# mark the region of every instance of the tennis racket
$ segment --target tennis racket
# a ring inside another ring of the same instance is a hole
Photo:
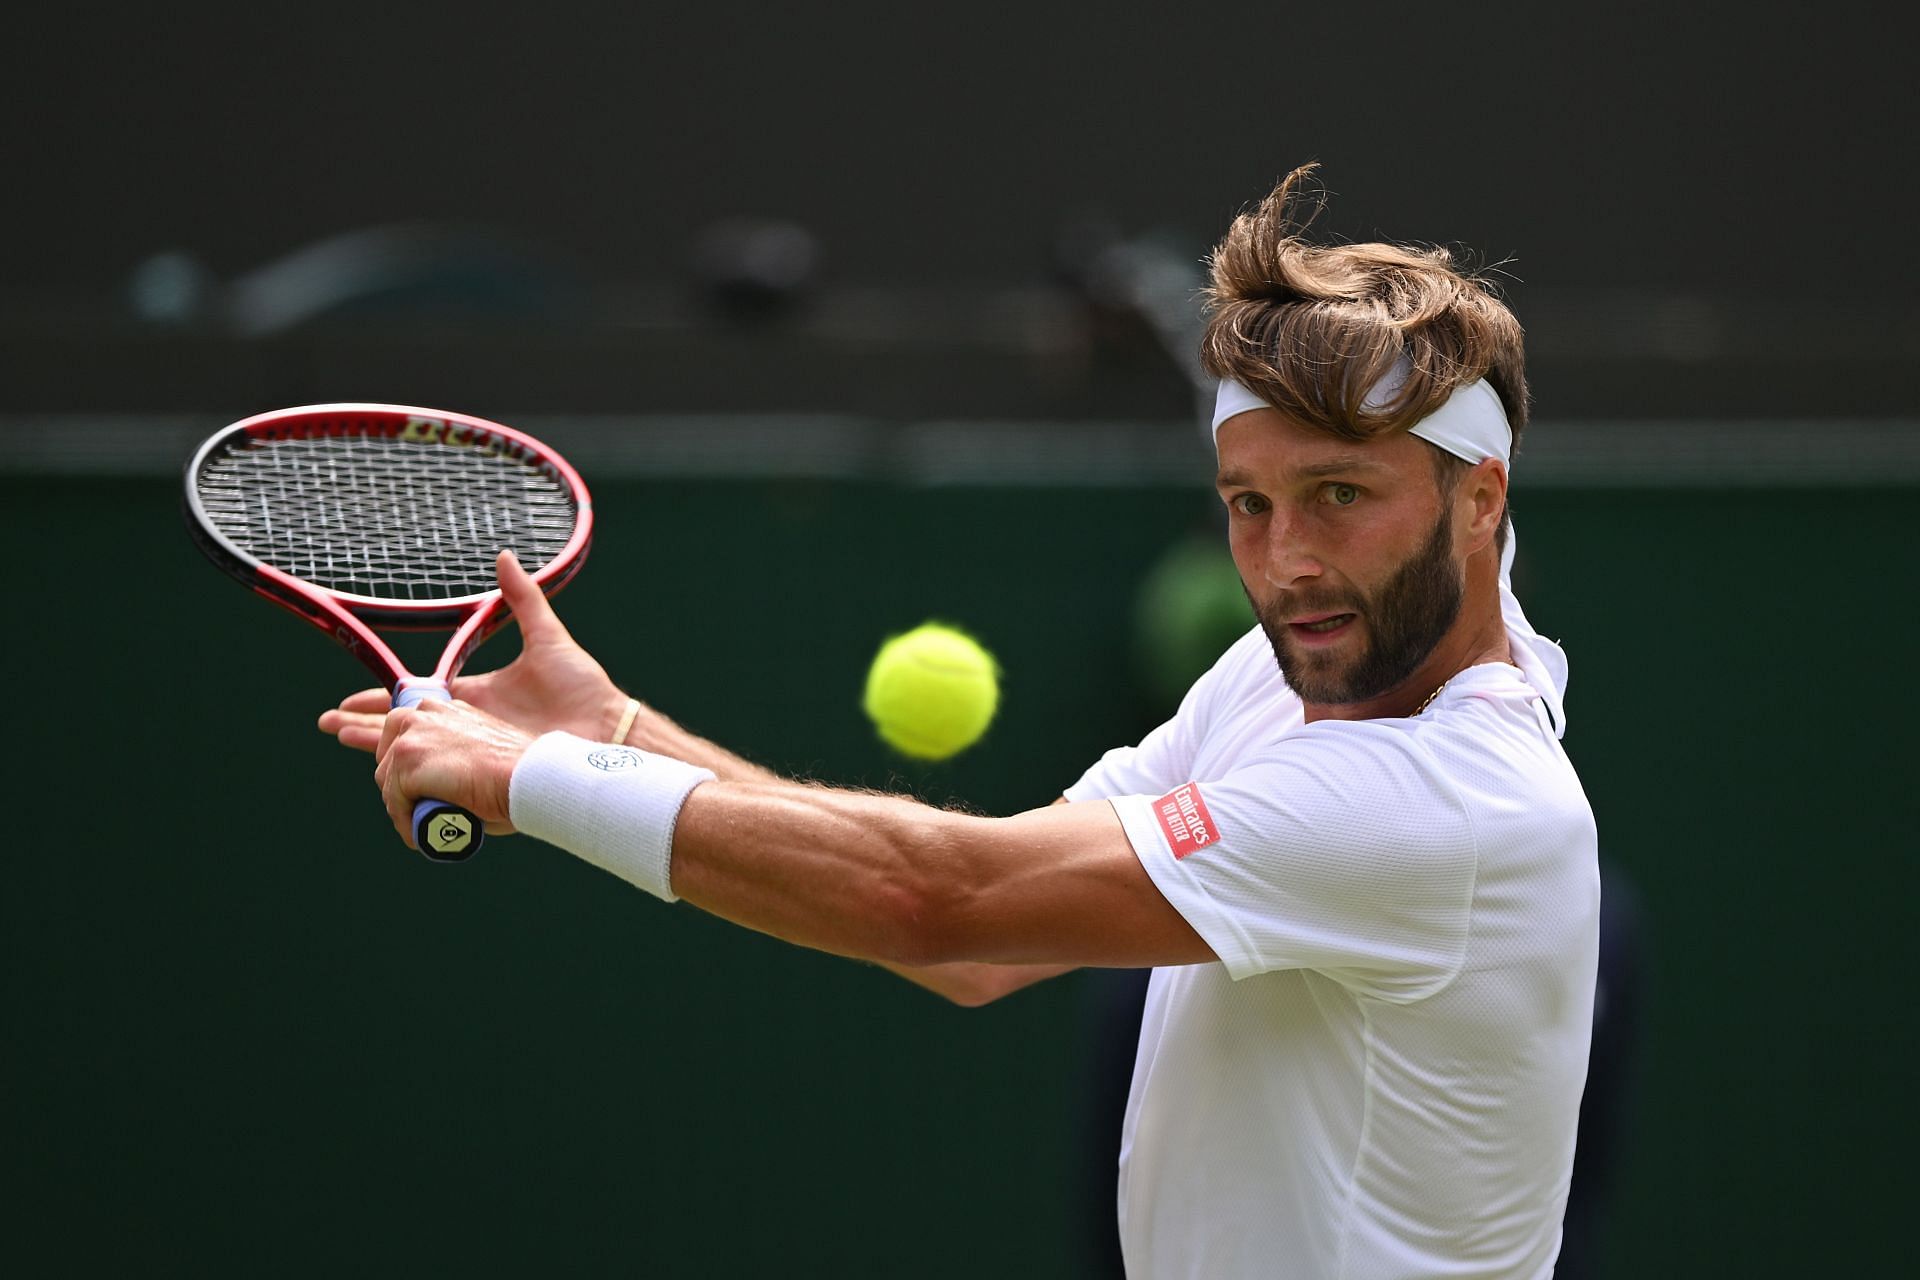
[[[196,545],[227,573],[334,637],[381,680],[398,708],[450,697],[449,684],[474,651],[510,617],[497,587],[494,564],[499,549],[510,548],[548,595],[570,580],[587,556],[592,526],[590,498],[580,477],[557,453],[521,432],[476,417],[406,406],[343,403],[292,408],[249,417],[219,431],[201,445],[185,468],[185,516]],[[481,848],[482,823],[464,808],[420,798],[411,817],[416,846],[432,861],[461,862]],[[413,675],[374,630],[453,632],[431,676]]]

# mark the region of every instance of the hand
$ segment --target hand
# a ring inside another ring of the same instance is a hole
[[[416,800],[427,796],[465,808],[481,820],[489,834],[511,834],[509,795],[513,769],[537,736],[459,700],[452,702],[430,701],[388,713],[377,745],[375,779],[392,822],[408,845],[413,848],[412,813]]]
[[[602,667],[569,635],[544,594],[509,551],[502,550],[495,565],[501,590],[522,634],[522,653],[503,669],[452,680],[452,696],[534,735],[561,729],[589,739],[605,739],[615,727],[627,700]],[[386,690],[375,688],[354,693],[318,718],[319,730],[336,735],[343,746],[372,751],[381,741],[391,699]]]

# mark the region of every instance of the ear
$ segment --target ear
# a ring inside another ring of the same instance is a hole
[[[1457,513],[1466,522],[1463,534],[1465,549],[1468,555],[1476,554],[1492,543],[1506,509],[1508,478],[1506,466],[1497,459],[1487,458],[1471,468],[1456,489]]]

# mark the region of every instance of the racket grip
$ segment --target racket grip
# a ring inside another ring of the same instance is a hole
[[[412,811],[412,830],[417,848],[429,860],[446,863],[465,861],[480,849],[484,841],[483,824],[475,815],[456,805],[430,798],[418,799]],[[446,686],[429,678],[408,677],[396,686],[392,702],[394,708],[411,707],[428,700],[450,701],[450,693]]]

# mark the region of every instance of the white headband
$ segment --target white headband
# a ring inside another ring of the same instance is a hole
[[[1510,466],[1514,436],[1496,391],[1483,379],[1455,391],[1439,408],[1409,429],[1411,433],[1468,462],[1477,463],[1491,456]],[[1239,382],[1230,379],[1220,382],[1211,428],[1216,439],[1220,426],[1230,418],[1252,410],[1273,408]],[[1400,388],[1411,369],[1405,357],[1371,389],[1364,404],[1371,408],[1385,403]]]

